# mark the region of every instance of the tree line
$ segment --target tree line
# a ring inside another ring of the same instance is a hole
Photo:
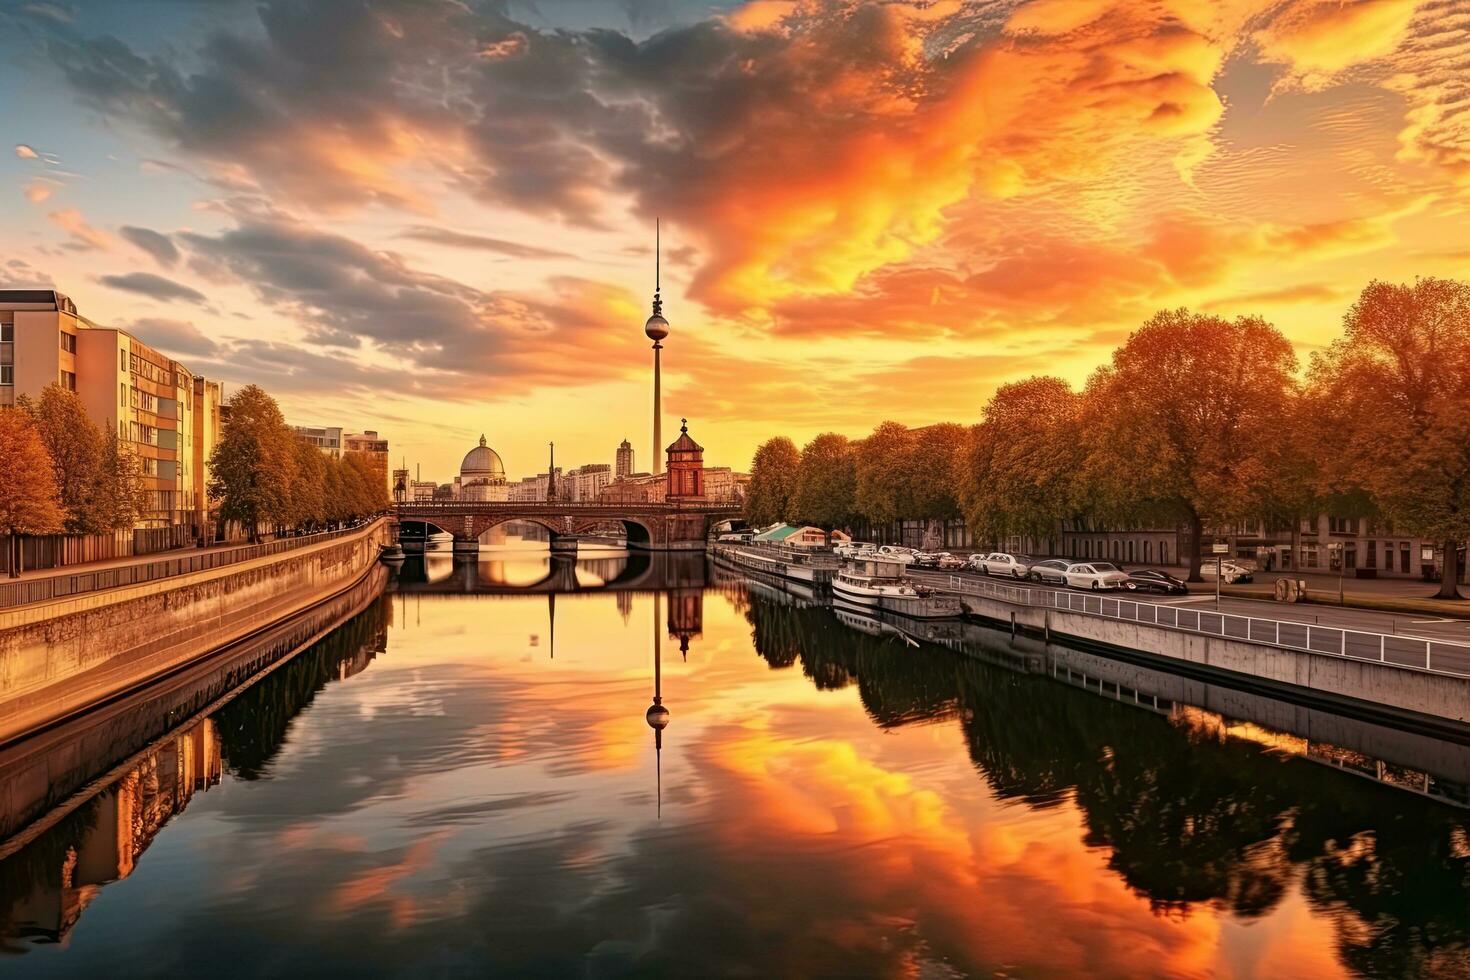
[[[0,408],[0,458],[6,461],[0,472],[0,527],[11,535],[60,533],[93,534],[132,528],[148,506],[141,460],[120,440],[113,426],[98,427],[88,416],[77,393],[52,382],[34,399],[22,395],[13,407]]]
[[[221,436],[210,457],[209,497],[217,502],[220,521],[237,523],[249,530],[252,540],[258,539],[262,529],[311,531],[328,528],[381,513],[390,506],[385,482],[366,457],[356,453],[332,458],[295,435],[272,397],[255,384],[237,389],[227,401]]]
[[[91,534],[132,528],[149,506],[141,461],[110,426],[101,429],[88,417],[78,395],[53,383],[34,400],[22,396],[14,407],[0,408],[0,526],[11,536],[62,533]],[[212,451],[207,492],[221,526],[235,521],[257,539],[263,529],[312,531],[332,527],[382,512],[390,505],[385,484],[366,457],[354,454],[332,459],[294,435],[273,398],[256,385],[239,388],[226,402],[220,440]]]
[[[1230,319],[1181,309],[1159,312],[1130,336],[1078,391],[1060,377],[1032,377],[997,388],[974,425],[943,424],[915,430],[887,421],[862,440],[824,432],[799,450],[786,436],[769,439],[755,453],[745,513],[753,525],[796,520],[827,529],[869,523],[962,517],[978,541],[998,542],[1009,535],[1052,536],[1060,521],[1092,519],[1112,527],[1167,526],[1186,530],[1190,579],[1197,581],[1206,534],[1248,519],[1296,529],[1302,520],[1323,512],[1385,520],[1399,533],[1439,541],[1446,556],[1438,595],[1456,598],[1456,550],[1470,535],[1470,283],[1424,277],[1409,285],[1371,281],[1345,315],[1341,335],[1302,366],[1282,332],[1258,316]]]

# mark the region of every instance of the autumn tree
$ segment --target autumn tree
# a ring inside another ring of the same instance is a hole
[[[389,506],[386,487],[370,460],[365,455],[353,453],[343,456],[343,462],[350,476],[349,498],[351,502],[351,517],[362,518],[381,512]]]
[[[1460,544],[1470,537],[1470,283],[1426,277],[1406,286],[1374,281],[1367,286],[1345,317],[1343,336],[1311,362],[1308,388],[1324,491],[1342,492],[1361,487],[1397,531],[1440,541],[1445,557],[1438,597],[1458,599],[1456,554]]]
[[[1230,321],[1181,309],[1157,313],[1113,354],[1111,364],[1098,370],[1088,382],[1084,418],[1090,438],[1087,471],[1102,493],[1103,512],[1118,517],[1183,523],[1189,532],[1189,580],[1198,582],[1204,529],[1244,518],[1260,502],[1256,492],[1268,480],[1273,444],[1283,436],[1283,408],[1294,393],[1296,360],[1290,345],[1277,329],[1256,316]]]
[[[133,527],[141,516],[148,511],[148,491],[145,485],[142,464],[131,448],[123,444],[110,425],[104,435],[94,490],[92,512],[99,529],[122,530]]]
[[[30,414],[51,461],[54,479],[64,511],[64,529],[76,533],[91,533],[108,529],[105,518],[106,502],[98,499],[97,495],[103,448],[103,434],[89,418],[77,394],[54,382],[45,386],[37,400],[24,399],[20,403]]]
[[[295,439],[274,399],[256,385],[248,385],[237,390],[228,401],[229,413],[210,459],[211,475],[209,494],[220,501],[220,519],[226,521],[238,521],[250,528],[252,540],[258,540],[261,524],[289,523],[291,516],[291,486],[295,476]]]
[[[855,511],[855,477],[854,456],[848,437],[835,433],[826,433],[816,437],[802,449],[795,494],[792,505],[798,520],[823,529],[830,545],[831,531],[851,520]]]
[[[984,408],[981,423],[972,430],[963,455],[960,477],[962,509],[968,526],[979,539],[998,543],[1009,534],[1053,537],[1058,521],[1075,517],[1082,511],[1086,498],[1081,472],[1087,454],[1082,435],[1082,397],[1060,378],[1041,376],[1001,386]]]
[[[966,440],[966,429],[957,423],[939,423],[914,431],[907,462],[909,502],[906,517],[922,520],[951,521],[960,515],[959,496],[959,469]]]
[[[872,434],[854,445],[854,510],[871,527],[883,527],[908,516],[912,510],[912,476],[910,469],[915,441],[910,430],[897,422],[887,421],[876,427]]]
[[[752,462],[751,477],[744,508],[747,521],[756,528],[793,518],[792,503],[795,495],[801,458],[795,444],[785,436],[769,439],[758,448]]]
[[[328,458],[315,446],[301,439],[297,439],[293,448],[295,460],[295,476],[290,489],[290,507],[291,523],[309,529],[326,523],[326,491]]]
[[[26,412],[18,408],[0,407],[0,459],[6,462],[0,469],[0,528],[4,529],[11,544],[11,552],[7,559],[12,576],[19,575],[19,535],[56,533],[62,529],[64,515],[50,457],[35,422]]]

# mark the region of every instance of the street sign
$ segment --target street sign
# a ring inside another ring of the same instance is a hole
[[[1223,543],[1217,542],[1212,545],[1212,552],[1216,554],[1224,554],[1228,553],[1229,549],[1228,543]]]

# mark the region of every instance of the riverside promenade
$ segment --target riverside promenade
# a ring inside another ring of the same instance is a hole
[[[200,550],[158,560],[152,556],[86,569],[56,569],[0,586],[0,745],[146,686],[216,650],[290,618],[353,587],[376,567],[379,545],[388,539],[387,520],[379,519],[359,527],[259,544]]]

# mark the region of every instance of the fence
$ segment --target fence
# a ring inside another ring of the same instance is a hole
[[[950,575],[946,589],[963,594],[979,595],[1018,605],[1044,607],[1293,650],[1335,656],[1470,678],[1470,645],[1449,641],[1323,626],[1293,621],[1268,619],[1144,602],[1106,595],[1008,585]]]
[[[58,574],[32,580],[0,584],[0,608],[70,597],[96,591],[138,584],[172,576],[197,572],[277,554],[296,548],[311,545],[362,532],[366,527],[360,526],[340,530],[280,539],[272,542],[199,552],[150,562],[141,562],[74,574]]]
[[[174,525],[169,527],[145,528],[96,534],[23,536],[18,540],[22,570],[39,570],[154,553],[188,545],[193,535],[188,525]],[[8,574],[15,559],[15,542],[7,535],[0,535],[0,562]]]

